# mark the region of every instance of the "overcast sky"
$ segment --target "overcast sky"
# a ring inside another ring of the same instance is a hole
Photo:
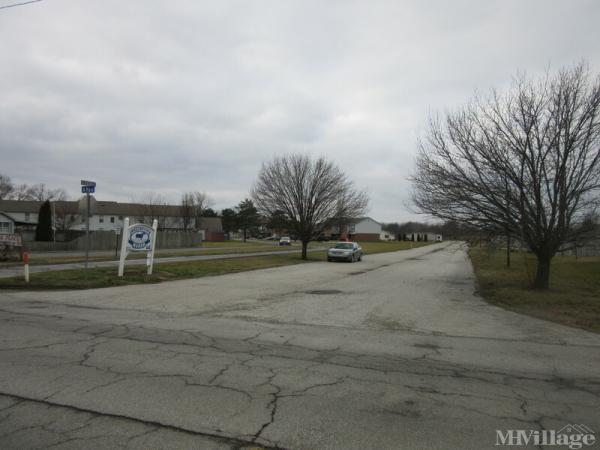
[[[454,108],[468,100],[474,91],[507,86],[518,69],[534,75],[585,59],[596,74],[600,67],[600,0],[532,1],[388,1],[254,1],[46,0],[28,5],[0,10],[0,172],[11,177],[14,183],[44,183],[53,188],[65,188],[73,199],[78,196],[80,178],[96,180],[98,200],[129,201],[147,191],[160,192],[175,204],[184,190],[206,191],[214,200],[216,209],[233,206],[246,197],[263,161],[281,153],[304,152],[334,159],[372,198],[369,215],[380,221],[400,221],[416,218],[406,210],[410,187],[407,178],[413,169],[417,138],[423,131],[429,112]],[[0,6],[20,1],[0,0]]]

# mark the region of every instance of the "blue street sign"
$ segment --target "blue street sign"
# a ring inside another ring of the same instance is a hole
[[[95,193],[95,186],[91,186],[87,185],[81,187],[81,192],[84,193]]]

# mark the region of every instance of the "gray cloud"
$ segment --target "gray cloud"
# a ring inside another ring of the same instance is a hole
[[[597,1],[382,2],[318,1],[198,2],[44,0],[40,3],[0,11],[1,78],[3,90],[0,100],[0,170],[18,183],[38,183],[64,188],[76,197],[80,177],[98,180],[98,199],[128,200],[150,190],[161,192],[175,202],[184,190],[205,190],[215,199],[217,208],[232,206],[246,196],[262,162],[281,152],[301,151],[334,159],[359,184],[372,194],[371,216],[382,221],[411,219],[405,208],[410,186],[406,179],[412,170],[417,138],[430,112],[458,106],[478,90],[507,86],[518,68],[536,74],[585,58],[596,73],[600,67],[599,29],[600,5]]]

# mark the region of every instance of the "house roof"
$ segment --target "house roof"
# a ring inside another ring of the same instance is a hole
[[[14,217],[7,213],[2,211],[0,211],[0,216],[4,216],[5,217],[11,221],[16,225],[34,225],[36,224],[31,222],[25,221],[20,221],[14,218]]]
[[[0,216],[4,216],[5,217],[9,220],[13,222],[15,222],[15,219],[8,214],[1,211],[0,212]]]
[[[368,216],[363,216],[365,217],[360,217],[356,219],[355,218],[356,222],[360,222],[365,220],[369,220],[376,223],[380,225],[382,225],[383,224],[379,222]]]
[[[43,202],[37,201],[31,201],[9,200],[0,200],[0,211],[7,211],[10,213],[20,212],[38,213],[41,206]]]

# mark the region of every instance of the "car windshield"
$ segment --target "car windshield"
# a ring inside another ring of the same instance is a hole
[[[337,243],[334,248],[339,249],[351,249],[353,248],[353,244],[351,243]]]

